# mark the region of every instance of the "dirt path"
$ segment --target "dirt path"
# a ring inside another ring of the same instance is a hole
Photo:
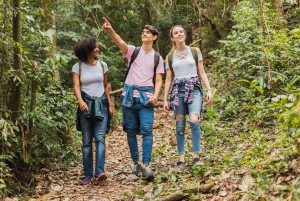
[[[134,199],[134,194],[138,192],[139,189],[146,191],[150,190],[154,188],[153,182],[147,183],[134,175],[130,174],[132,164],[127,143],[126,135],[122,130],[121,125],[118,125],[115,131],[108,134],[107,139],[106,164],[105,168],[108,176],[107,180],[103,182],[97,182],[95,181],[88,185],[82,185],[81,182],[83,176],[82,163],[79,162],[78,166],[74,167],[69,167],[63,170],[58,168],[55,170],[42,169],[36,176],[38,181],[36,199],[30,199],[33,200],[71,201],[76,200],[81,201],[85,200],[94,201],[105,201]],[[162,170],[167,171],[170,165],[175,163],[172,159],[173,154],[175,157],[175,149],[167,153],[172,155],[170,157],[165,158],[159,148],[160,147],[171,147],[174,142],[174,136],[170,135],[172,129],[174,129],[173,123],[171,119],[171,113],[167,114],[163,112],[161,108],[155,108],[154,135],[154,140],[153,157],[151,165],[155,174]],[[139,135],[139,146],[141,151],[141,138]]]

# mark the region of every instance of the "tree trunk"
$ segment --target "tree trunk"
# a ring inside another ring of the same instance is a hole
[[[283,0],[272,0],[272,4],[273,8],[276,12],[275,24],[277,24],[281,30],[282,29],[285,27],[283,21],[284,16],[283,5]]]
[[[50,59],[55,59],[56,51],[56,34],[54,10],[54,5],[55,1],[51,0],[40,0],[40,6],[43,10],[45,14],[44,18],[40,21],[41,29],[45,32],[49,32],[51,36],[50,39],[51,42],[50,47],[49,47],[43,51],[42,55],[42,59],[45,60],[49,58]],[[60,80],[60,76],[58,67],[56,67],[54,72],[56,80]],[[53,31],[55,33],[52,35]]]
[[[151,6],[152,8],[151,4],[152,4],[151,0],[147,0],[147,6],[148,4],[147,9],[147,11],[149,19],[150,25],[154,26],[153,18],[151,12]],[[156,50],[158,53],[159,51],[158,39],[155,44]]]
[[[14,48],[14,64],[13,66],[16,73],[15,77],[16,75],[20,80],[22,77],[22,67],[21,54],[20,47],[22,46],[21,35],[21,0],[13,0],[13,5],[14,9],[13,14],[13,39],[15,43]],[[14,123],[20,116],[21,96],[21,88],[22,86],[20,82],[16,79],[11,81],[12,85],[11,98],[11,102],[10,100],[11,106],[10,106],[12,113],[12,119]]]
[[[31,84],[31,98],[30,111],[31,113],[34,112],[36,105],[36,94],[38,87],[38,83],[35,77],[36,77],[37,73],[37,63],[38,62],[34,61],[33,69],[34,75],[34,77]],[[30,157],[31,155],[31,150],[32,146],[31,141],[33,140],[31,140],[33,136],[33,117],[30,117],[29,121],[27,143],[28,141],[27,152]]]
[[[0,107],[4,110],[2,111],[7,111],[7,102],[8,92],[8,88],[6,87],[3,88],[3,83],[4,78],[3,77],[3,72],[8,71],[6,70],[13,67],[9,65],[11,62],[9,54],[8,46],[7,44],[9,43],[7,39],[8,31],[8,24],[7,13],[7,9],[9,6],[9,5],[8,1],[4,1],[3,5],[3,36],[4,36],[2,40],[3,40],[3,49],[1,50],[2,58],[0,70],[0,79],[2,82],[0,82],[0,88],[1,94],[0,103]]]

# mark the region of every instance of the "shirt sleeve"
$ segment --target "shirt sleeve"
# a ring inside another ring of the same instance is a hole
[[[165,63],[165,69],[169,69],[169,65],[167,60]]]
[[[77,62],[77,63],[73,65],[72,70],[72,72],[74,72],[78,74],[79,74],[79,62]]]
[[[129,45],[128,46],[128,50],[126,54],[123,54],[124,57],[127,58],[128,62],[130,62],[131,58],[132,55],[135,48],[135,46]]]
[[[104,73],[108,72],[108,66],[106,62],[102,61],[102,64],[104,68]]]
[[[164,63],[162,58],[160,55],[160,58],[158,66],[156,70],[156,75],[158,73],[162,74],[166,73],[164,71]]]
[[[203,58],[202,54],[198,54],[198,61],[202,61],[203,59]]]

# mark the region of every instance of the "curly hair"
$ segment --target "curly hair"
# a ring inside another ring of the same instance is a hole
[[[74,51],[75,55],[78,59],[79,60],[83,62],[86,62],[88,58],[88,56],[95,48],[97,43],[97,39],[93,37],[91,38],[87,38],[83,39],[76,43],[76,45],[74,47]],[[99,48],[100,50],[100,45]],[[96,57],[95,59],[97,59]]]
[[[154,45],[155,43],[158,38],[159,32],[158,31],[154,26],[150,25],[144,25],[142,29],[141,28],[141,32],[145,29],[149,30],[152,34],[153,36],[156,35],[157,37],[153,42]]]

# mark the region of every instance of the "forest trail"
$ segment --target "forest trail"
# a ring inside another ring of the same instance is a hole
[[[140,189],[147,192],[153,190],[154,186],[153,182],[148,183],[139,178],[134,175],[130,174],[132,163],[126,137],[126,133],[122,131],[122,125],[117,125],[116,129],[107,135],[106,144],[106,162],[105,169],[108,179],[103,182],[94,181],[88,185],[82,185],[81,181],[83,177],[83,172],[82,163],[79,161],[75,167],[69,167],[63,170],[58,167],[55,169],[51,168],[51,170],[44,168],[39,171],[36,176],[38,182],[35,199],[30,200],[44,201],[48,200],[55,201],[71,201],[75,200],[81,201],[85,200],[94,201],[112,201],[123,200],[124,196],[134,199],[134,192]],[[176,149],[175,135],[170,135],[174,129],[174,123],[172,119],[172,112],[168,113],[163,112],[162,107],[162,103],[161,101],[155,109],[155,118],[153,128],[154,137],[153,150],[153,158],[151,164],[153,170],[156,176],[159,171],[164,171],[173,166],[176,162]],[[172,147],[172,144],[174,149],[166,150],[163,152],[171,157],[159,156],[159,147]],[[141,151],[141,136],[139,136],[139,148]]]

